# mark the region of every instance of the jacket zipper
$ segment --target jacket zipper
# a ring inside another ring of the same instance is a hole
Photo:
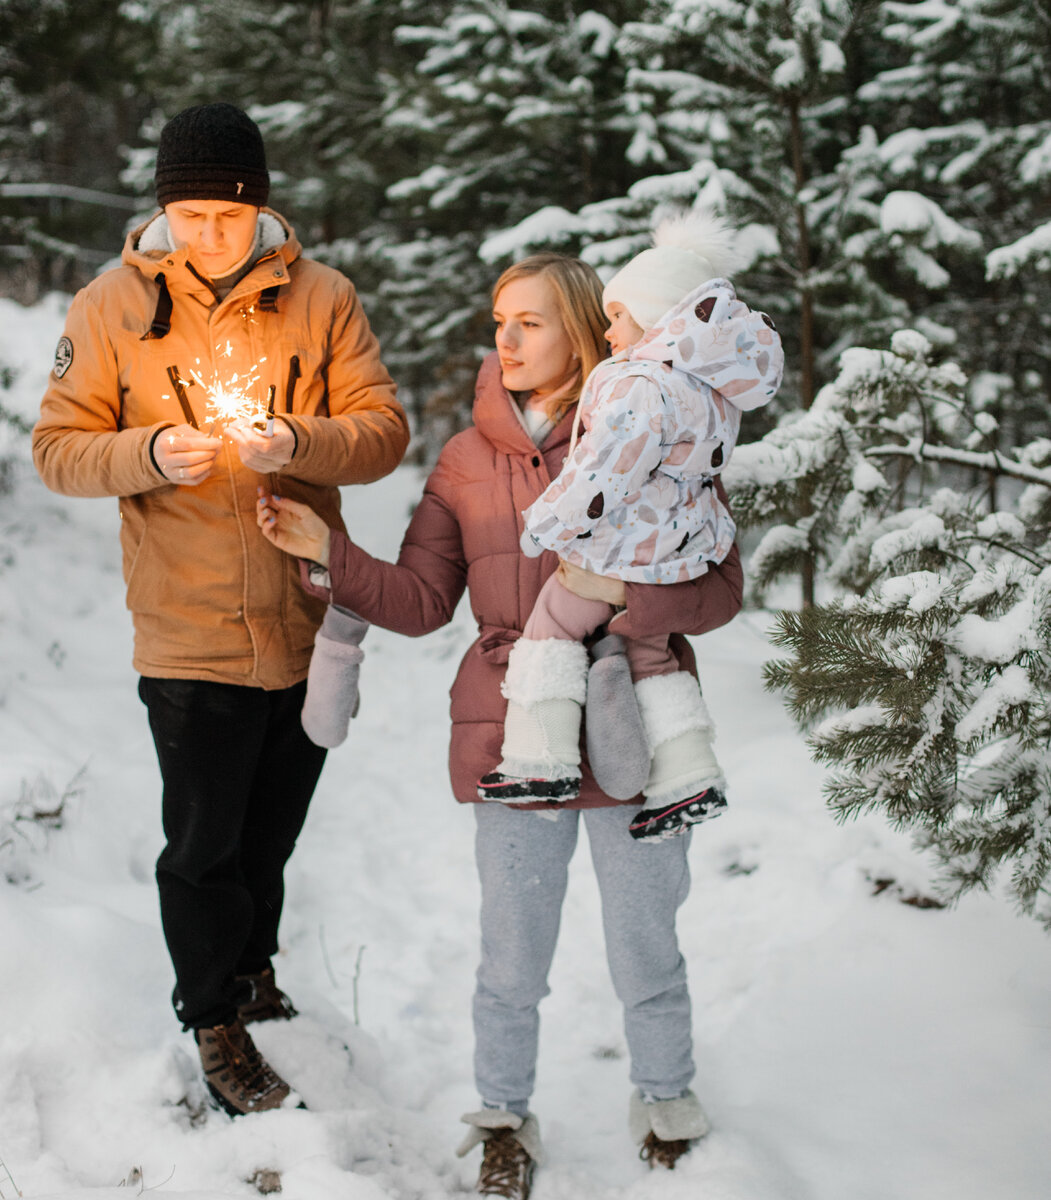
[[[301,375],[300,361],[298,355],[293,355],[290,360],[289,368],[286,385],[285,398],[285,412],[288,413],[292,412],[294,395],[296,384]]]

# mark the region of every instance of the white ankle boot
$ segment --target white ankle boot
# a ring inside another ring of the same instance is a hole
[[[521,637],[512,647],[502,691],[508,701],[500,765],[480,780],[477,789],[480,799],[524,804],[533,801],[565,801],[578,795],[580,775],[580,716],[585,697],[589,661],[586,649],[579,643],[560,639],[528,640]]]
[[[629,1126],[633,1140],[640,1145],[640,1156],[652,1166],[659,1165],[673,1170],[676,1162],[689,1150],[691,1143],[709,1133],[710,1124],[696,1096],[690,1089],[681,1096],[664,1100],[646,1100],[637,1092],[632,1094],[629,1110]]]
[[[725,778],[713,751],[714,726],[696,680],[688,671],[645,678],[636,683],[636,692],[651,752],[650,773],[644,788],[645,806],[630,824],[632,836],[646,840],[657,840],[683,832],[686,827],[717,815],[727,806],[724,795]]]

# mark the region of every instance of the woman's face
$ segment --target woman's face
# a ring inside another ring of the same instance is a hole
[[[553,392],[568,379],[577,367],[572,344],[558,314],[556,294],[550,283],[540,275],[517,278],[507,283],[496,296],[492,314],[496,323],[495,343],[502,369],[502,382],[509,391],[542,394]]]

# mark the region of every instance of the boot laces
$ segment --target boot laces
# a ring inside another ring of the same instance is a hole
[[[664,1141],[652,1131],[647,1134],[639,1152],[640,1159],[649,1163],[650,1166],[659,1165],[668,1169],[674,1169],[677,1160],[688,1151],[690,1143],[685,1139]]]
[[[528,1180],[531,1161],[529,1154],[513,1135],[512,1131],[504,1129],[494,1133],[484,1143],[483,1158],[477,1189],[481,1194],[505,1197],[509,1200],[525,1200],[528,1195]]]
[[[216,1027],[216,1041],[223,1065],[235,1073],[245,1092],[256,1097],[263,1097],[281,1085],[281,1081],[268,1062],[264,1059],[247,1033],[236,1026]]]

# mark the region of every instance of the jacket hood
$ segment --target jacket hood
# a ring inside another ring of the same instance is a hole
[[[152,279],[161,265],[166,270],[188,268],[188,256],[186,248],[173,248],[167,216],[161,211],[131,231],[127,236],[122,254],[122,263],[137,268]],[[285,219],[271,209],[260,209],[257,233],[256,252],[258,257],[266,257],[273,253],[279,254],[287,267],[301,256],[302,249],[294,231]]]
[[[733,286],[727,279],[712,279],[697,287],[667,312],[626,355],[629,361],[656,363],[666,370],[681,372],[714,389],[741,412],[762,406],[772,398],[780,384],[783,370],[783,355],[780,339],[769,316],[752,310],[737,298]]]

